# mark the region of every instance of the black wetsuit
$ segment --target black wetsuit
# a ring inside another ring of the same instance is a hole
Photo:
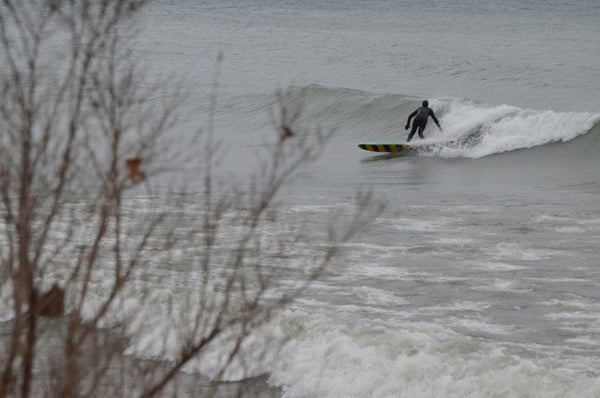
[[[432,109],[428,107],[422,106],[409,115],[407,123],[407,129],[410,124],[412,118],[414,118],[411,131],[407,139],[407,143],[411,140],[417,130],[420,138],[424,139],[423,132],[427,124],[428,118],[430,115],[439,128],[439,123]]]

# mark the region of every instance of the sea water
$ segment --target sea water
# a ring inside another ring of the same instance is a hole
[[[285,223],[322,219],[350,204],[355,191],[372,191],[387,207],[366,233],[344,246],[343,254],[306,293],[260,331],[265,339],[282,333],[291,324],[300,330],[276,355],[263,356],[244,372],[233,369],[223,376],[223,381],[238,381],[264,375],[272,393],[286,397],[600,397],[600,40],[600,3],[594,0],[483,0],[306,0],[154,0],[140,17],[136,53],[144,64],[164,76],[183,77],[190,89],[188,125],[206,127],[211,91],[218,75],[216,135],[229,150],[221,164],[226,172],[243,177],[256,149],[273,130],[274,91],[291,86],[304,102],[303,127],[335,131],[323,156],[298,179],[282,205]],[[425,132],[427,149],[415,156],[383,157],[357,149],[357,142],[404,142],[406,117],[427,98],[444,128],[441,133],[431,121]],[[128,354],[144,358],[158,357],[150,341],[163,339],[151,329],[142,343],[129,347]],[[185,367],[187,374],[214,376],[217,359]],[[161,270],[160,285],[169,280],[168,267]]]
[[[273,92],[292,85],[303,97],[305,127],[336,130],[324,156],[310,169],[310,177],[298,180],[285,210],[315,220],[349,204],[355,190],[372,190],[387,206],[368,232],[345,247],[344,254],[310,290],[272,323],[270,332],[293,322],[303,327],[276,359],[258,364],[252,375],[229,374],[229,380],[265,374],[284,397],[488,397],[493,396],[600,397],[600,40],[600,4],[595,1],[484,1],[466,0],[444,1],[331,0],[325,1],[155,1],[146,12],[139,48],[141,56],[163,71],[185,75],[196,91],[197,104],[192,105],[193,119],[202,124],[206,119],[206,98],[215,76],[215,59],[221,53],[217,129],[231,151],[225,163],[232,172],[243,174],[244,159],[272,128]],[[441,134],[431,122],[425,133],[429,149],[418,156],[388,158],[360,151],[357,142],[403,142],[407,115],[427,98],[445,130]],[[210,375],[210,367],[197,370]]]

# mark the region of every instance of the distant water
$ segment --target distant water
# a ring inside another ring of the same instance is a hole
[[[595,39],[600,33],[600,4],[594,0],[561,0],[541,1],[498,0],[494,1],[462,0],[449,1],[429,0],[419,1],[351,0],[307,1],[176,1],[158,0],[148,12],[142,46],[149,60],[161,64],[166,72],[178,71],[187,73],[202,86],[208,81],[216,54],[222,51],[225,57],[222,91],[239,93],[270,92],[275,86],[293,83],[300,85],[319,84],[329,87],[349,88],[378,93],[436,97],[469,98],[491,104],[505,104],[542,110],[575,111],[597,111],[600,107],[598,92],[600,77],[600,43]]]
[[[184,76],[192,95],[186,105],[191,125],[206,126],[209,92],[215,76],[215,59],[222,53],[216,130],[229,151],[222,161],[225,171],[242,176],[272,128],[269,113],[275,105],[274,90],[293,86],[305,101],[304,126],[336,130],[322,158],[302,174],[283,202],[284,221],[292,227],[309,219],[316,225],[334,211],[348,207],[356,190],[372,190],[388,206],[366,234],[346,245],[343,256],[292,307],[276,317],[256,340],[277,336],[290,325],[302,326],[301,333],[287,344],[278,357],[257,358],[249,375],[232,369],[223,379],[233,382],[265,374],[269,385],[287,397],[600,397],[600,3],[595,0],[506,0],[488,1],[466,0],[314,0],[302,1],[156,0],[143,12],[136,52],[147,66],[166,76]],[[426,97],[445,130],[441,134],[431,122],[425,133],[428,148],[418,155],[389,158],[359,150],[357,142],[406,140],[405,119]],[[164,353],[151,347],[163,338],[149,329],[147,337],[129,347],[129,354],[147,358]],[[213,376],[217,355],[186,368],[186,373]],[[160,273],[156,288],[167,291],[177,284],[167,265]]]

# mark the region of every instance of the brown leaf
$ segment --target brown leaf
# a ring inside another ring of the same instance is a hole
[[[139,182],[145,179],[145,173],[139,170],[139,168],[142,162],[142,159],[138,157],[139,158],[134,158],[126,160],[126,165],[129,170],[129,175],[131,180],[135,182]]]
[[[53,318],[62,316],[64,313],[64,302],[65,294],[64,289],[62,289],[55,283],[50,290],[43,294],[39,299],[37,305],[37,313],[41,316],[49,317]]]

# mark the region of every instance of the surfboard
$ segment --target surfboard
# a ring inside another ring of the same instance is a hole
[[[360,148],[367,151],[377,152],[392,153],[398,153],[407,152],[416,149],[406,144],[396,143],[359,143],[358,146]]]

